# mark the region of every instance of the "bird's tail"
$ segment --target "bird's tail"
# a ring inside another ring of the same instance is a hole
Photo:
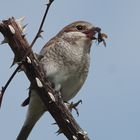
[[[23,126],[16,140],[27,140],[28,137],[34,125],[25,125],[27,126]]]
[[[27,140],[28,137],[32,129],[36,123],[42,115],[43,113],[42,111],[42,114],[41,114],[35,118],[32,118],[34,119],[30,122],[28,124],[26,120],[16,140]]]
[[[43,114],[45,112],[44,105],[41,100],[38,96],[34,91],[32,91],[29,104],[27,115],[26,119],[22,128],[16,140],[27,140],[28,137],[32,129],[36,123]]]

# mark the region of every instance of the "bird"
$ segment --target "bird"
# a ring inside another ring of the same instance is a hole
[[[87,77],[89,69],[90,63],[90,56],[91,48],[93,41],[97,39],[96,34],[101,32],[101,28],[94,26],[90,23],[86,21],[76,21],[66,26],[51,39],[47,42],[41,50],[38,56],[38,58],[43,67],[43,68],[48,79],[54,84],[54,88],[56,91],[60,91],[63,101],[67,102],[73,98],[79,91],[83,85]],[[20,132],[18,136],[17,135],[17,140],[26,140],[28,137],[31,131],[36,123],[40,118],[47,110],[46,106],[43,103],[37,94],[36,90],[32,88],[31,84],[29,91],[29,97],[24,101],[22,105],[24,106],[28,104],[27,116]]]

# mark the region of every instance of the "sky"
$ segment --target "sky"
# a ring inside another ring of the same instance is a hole
[[[79,112],[81,116],[77,117],[75,112],[73,112],[74,117],[83,129],[88,132],[88,134],[91,140],[140,140],[140,54],[140,44],[139,39],[140,33],[140,18],[139,16],[140,10],[139,6],[140,2],[139,0],[84,0],[55,0],[50,10],[43,28],[44,32],[43,35],[43,39],[38,39],[33,49],[35,52],[39,52],[46,42],[65,26],[74,21],[83,20],[90,22],[94,25],[102,28],[102,31],[108,35],[107,44],[106,48],[101,45],[94,44],[92,47],[91,56],[91,62],[89,74],[86,82],[76,97],[71,101],[77,101],[81,99],[83,100],[82,105],[79,105]],[[29,82],[24,73],[20,72],[15,77],[8,88],[5,94],[1,110],[0,111],[0,138],[6,140],[15,140],[21,128],[26,115],[27,107],[23,108],[20,106],[23,100],[27,97]],[[45,6],[46,0],[40,0],[35,2],[34,0],[26,0],[22,1],[16,0],[0,0],[0,20],[3,20],[13,16],[13,17],[18,18],[25,16],[24,24],[28,24],[26,32],[28,41],[31,42],[37,31],[43,14],[45,10]],[[55,140],[66,140],[66,136],[62,135],[57,136],[56,132],[59,128],[51,124],[55,122],[48,112],[42,117],[38,122],[29,136],[29,140],[44,140],[48,139]],[[0,45],[0,66],[1,70],[0,79],[0,87],[2,87],[15,69],[16,66],[10,68],[13,58],[13,53],[7,44],[3,45]],[[0,41],[4,38],[0,35]]]

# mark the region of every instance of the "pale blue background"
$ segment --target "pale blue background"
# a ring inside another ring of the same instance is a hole
[[[79,106],[80,117],[77,117],[74,112],[74,116],[82,128],[87,131],[91,140],[140,140],[140,54],[140,0],[62,0],[55,0],[49,12],[47,20],[44,27],[45,33],[43,34],[44,38],[43,40],[39,39],[34,47],[34,52],[39,52],[45,42],[57,33],[62,28],[66,25],[76,20],[86,20],[102,28],[103,32],[107,33],[109,37],[107,41],[107,47],[96,47],[96,45],[92,45],[90,73],[84,86],[74,100],[75,101],[81,99],[83,100],[83,104]],[[18,73],[7,90],[0,112],[0,139],[7,140],[15,140],[24,120],[27,108],[20,107],[21,102],[27,97],[27,90],[29,83],[24,73]],[[26,17],[24,24],[28,23],[28,27],[26,32],[28,40],[31,42],[36,32],[45,9],[45,0],[41,0],[37,1],[33,0],[0,0],[0,20],[13,16],[18,18],[22,16]],[[47,112],[37,124],[30,135],[29,140],[57,140],[63,140],[67,139],[63,135],[57,136],[53,133],[59,128],[50,124],[55,122]],[[7,45],[0,45],[0,86],[4,85],[7,80],[16,67],[9,69],[11,62],[12,64],[13,54]],[[0,35],[0,40],[3,38]]]

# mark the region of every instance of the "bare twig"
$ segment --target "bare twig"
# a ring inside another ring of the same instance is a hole
[[[40,38],[41,31],[42,33],[42,28],[46,18],[48,12],[50,7],[54,0],[49,0],[49,3],[45,5],[47,5],[47,6],[46,10],[44,14],[43,18],[38,31],[35,37],[30,46],[31,49],[32,47],[36,41],[39,36]],[[29,53],[28,51],[27,53]]]
[[[0,106],[1,108],[2,101],[5,91],[13,78],[14,78],[15,74],[18,72],[19,68],[20,65],[19,65],[14,72],[10,77],[8,81],[7,82],[4,87],[3,86],[0,94]]]
[[[12,80],[16,74],[20,69],[22,65],[22,63],[29,54],[31,50],[31,49],[35,43],[37,39],[41,36],[42,30],[42,28],[44,24],[46,17],[50,7],[54,0],[49,0],[49,3],[45,5],[47,5],[47,7],[42,20],[39,28],[37,33],[32,42],[25,55],[21,60],[21,64],[20,62],[18,66],[16,69],[8,80],[4,87],[3,86],[0,94],[0,109],[1,107],[1,106],[4,94],[7,88]]]

